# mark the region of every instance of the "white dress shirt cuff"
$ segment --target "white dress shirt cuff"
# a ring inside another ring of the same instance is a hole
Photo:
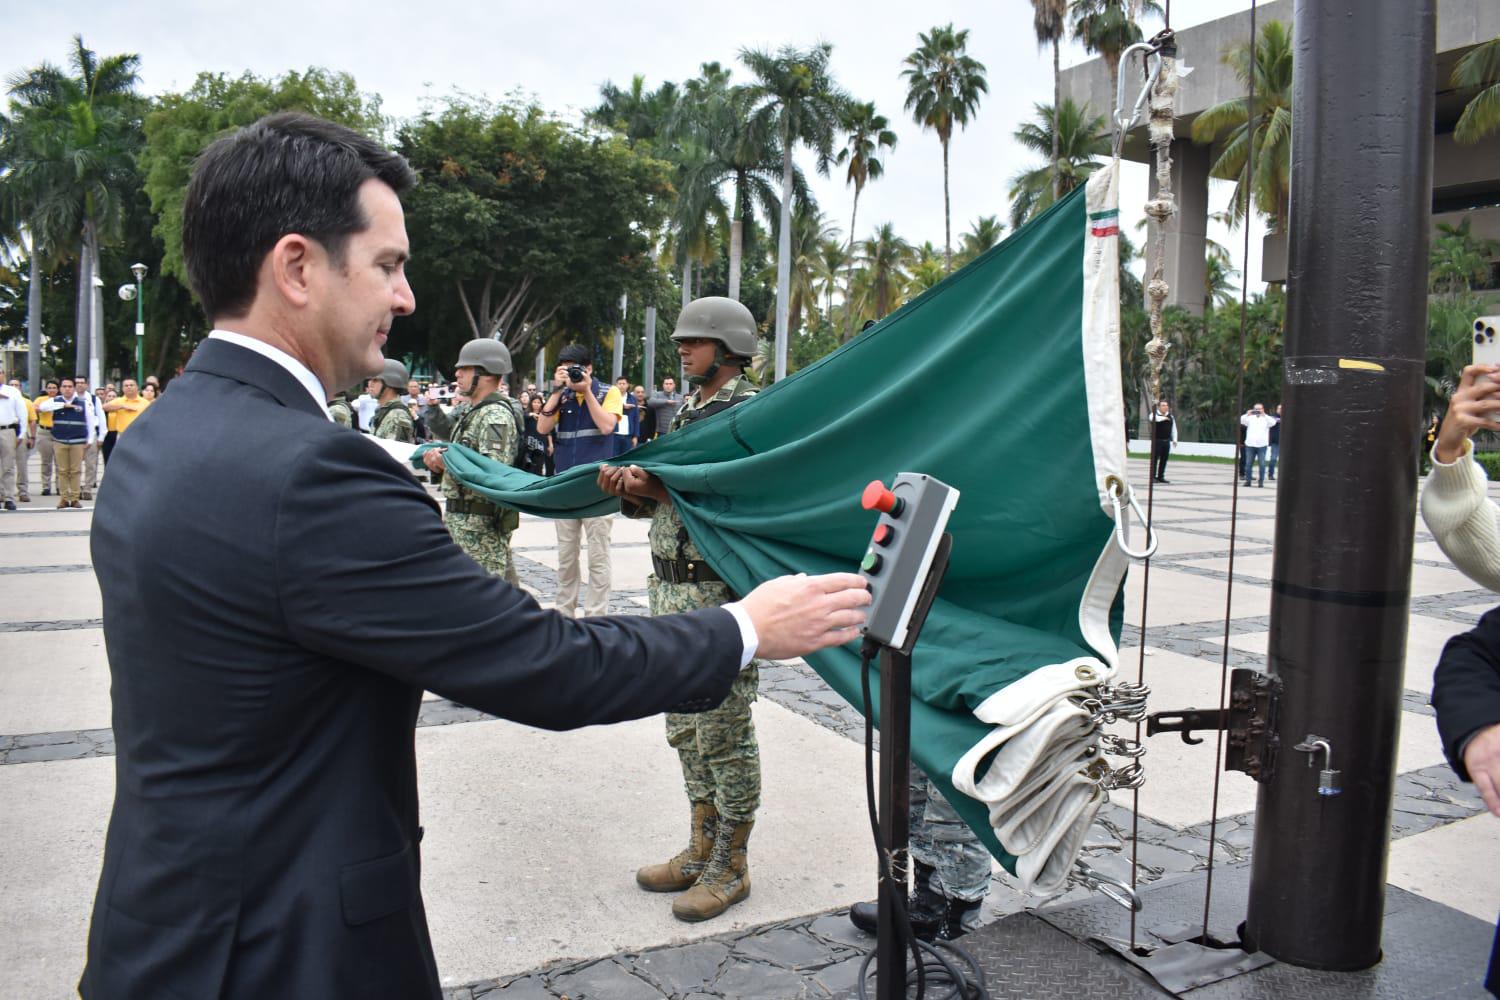
[[[754,625],[748,613],[739,601],[723,605],[724,610],[730,612],[735,619],[739,627],[743,645],[740,667],[744,669],[752,661],[758,648],[759,638]]]

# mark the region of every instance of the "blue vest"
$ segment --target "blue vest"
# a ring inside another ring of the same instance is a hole
[[[556,472],[562,472],[572,467],[607,460],[615,455],[613,435],[601,432],[595,423],[588,407],[579,401],[577,394],[570,390],[564,394],[555,431],[554,459]],[[612,386],[592,378],[590,390],[601,405]]]
[[[80,396],[75,395],[72,404],[53,411],[53,438],[56,443],[69,444],[81,444],[86,442],[88,425],[84,407],[89,404]]]

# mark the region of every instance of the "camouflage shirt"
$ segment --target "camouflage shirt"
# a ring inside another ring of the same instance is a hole
[[[514,460],[519,436],[513,413],[505,397],[498,393],[492,393],[473,407],[466,406],[454,421],[452,441],[507,465]],[[443,476],[442,491],[448,499],[487,499],[463,488],[453,476]]]
[[[353,412],[346,398],[341,394],[329,404],[328,411],[333,420],[341,426],[348,428],[352,428],[354,424]]]
[[[372,434],[378,438],[395,440],[401,442],[415,444],[415,426],[407,406],[398,399],[382,405],[372,419]]]
[[[647,500],[635,505],[628,502],[621,507],[626,515],[637,518],[651,516],[648,538],[652,555],[669,560],[685,559],[699,561],[703,559],[702,554],[688,536],[675,506]],[[671,423],[670,430],[674,431],[700,417],[704,409],[716,404],[734,404],[754,395],[757,391],[753,383],[742,374],[733,378],[707,399],[700,398],[700,393],[695,393],[684,402]]]

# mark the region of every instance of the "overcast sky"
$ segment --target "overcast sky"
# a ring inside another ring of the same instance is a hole
[[[859,207],[860,238],[887,220],[909,241],[943,243],[941,149],[934,134],[921,131],[903,111],[902,59],[916,46],[918,32],[949,22],[970,30],[969,51],[988,68],[989,92],[967,130],[956,135],[950,149],[954,244],[978,215],[1007,216],[1010,177],[1036,162],[1010,139],[1035,103],[1052,101],[1050,53],[1036,47],[1029,0],[985,3],[761,0],[749,5],[577,0],[570,4],[498,2],[468,4],[330,0],[265,0],[233,6],[177,0],[143,0],[130,4],[54,0],[11,8],[0,48],[0,69],[7,77],[45,60],[64,64],[74,32],[99,54],[138,53],[143,91],[152,94],[188,88],[199,71],[269,75],[315,66],[351,72],[361,89],[381,95],[387,115],[406,116],[419,112],[425,99],[457,91],[500,97],[519,89],[556,112],[574,117],[596,102],[599,86],[609,80],[625,87],[634,73],[645,73],[649,85],[691,77],[703,61],[717,60],[747,78],[736,57],[740,49],[830,41],[836,80],[889,118],[900,139],[883,179],[867,186]],[[1178,29],[1247,8],[1249,0],[1178,0],[1172,12]],[[813,181],[822,208],[847,230],[852,190],[838,174]],[[1122,177],[1122,211],[1127,227],[1140,217],[1147,186],[1146,168],[1128,163]],[[1211,231],[1210,236],[1229,242],[1238,268],[1242,236]],[[1214,181],[1212,209],[1227,205],[1229,184]],[[1074,44],[1062,53],[1065,67],[1089,57]],[[1183,53],[1187,63],[1218,59],[1218,53]],[[1252,274],[1258,273],[1258,230],[1252,242]],[[799,157],[811,176],[811,157]],[[1143,235],[1127,229],[1138,246]]]

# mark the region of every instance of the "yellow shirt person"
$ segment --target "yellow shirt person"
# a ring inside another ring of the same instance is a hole
[[[125,394],[103,405],[103,409],[108,415],[108,429],[123,434],[127,429],[152,402],[148,399],[138,394],[135,379],[126,379],[123,385]]]

